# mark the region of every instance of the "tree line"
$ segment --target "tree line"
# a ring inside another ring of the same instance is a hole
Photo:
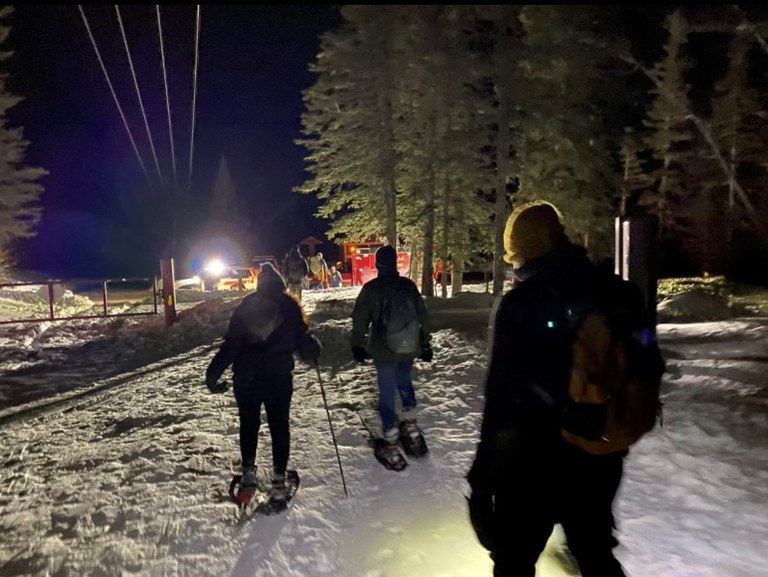
[[[484,260],[492,260],[494,294],[503,289],[503,227],[514,205],[540,197],[552,201],[566,212],[568,232],[597,258],[612,254],[614,216],[651,213],[660,219],[663,274],[734,274],[742,254],[754,256],[755,246],[768,253],[768,228],[760,216],[768,213],[768,147],[765,105],[768,58],[761,15],[732,6],[580,6],[358,5],[341,7],[342,26],[322,35],[320,50],[310,68],[316,80],[303,94],[302,139],[310,176],[297,190],[320,198],[319,216],[328,220],[331,239],[360,242],[374,236],[411,249],[424,295],[433,293],[432,269],[438,259],[457,272]],[[461,289],[461,274],[453,274],[454,291]]]
[[[14,263],[14,249],[19,240],[34,236],[36,227],[42,214],[42,209],[39,200],[44,187],[37,181],[47,172],[41,168],[25,165],[25,155],[28,143],[24,138],[22,128],[9,125],[7,113],[23,99],[11,93],[7,86],[8,78],[7,73],[0,73],[0,280],[7,280]],[[4,45],[11,31],[10,27],[0,23],[0,46]],[[13,10],[10,6],[0,7],[0,22],[4,22]],[[11,57],[11,52],[3,50],[0,54],[0,65]]]

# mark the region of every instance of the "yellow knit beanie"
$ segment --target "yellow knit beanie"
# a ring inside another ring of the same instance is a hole
[[[509,263],[518,263],[528,261],[545,255],[560,241],[566,238],[561,212],[551,203],[544,201],[534,201],[516,207],[507,220],[504,233],[505,261]]]

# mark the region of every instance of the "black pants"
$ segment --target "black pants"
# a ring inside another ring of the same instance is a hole
[[[265,407],[272,443],[273,467],[275,473],[282,474],[286,471],[290,448],[289,414],[293,387],[291,374],[281,375],[234,376],[234,393],[238,405],[240,425],[240,447],[243,466],[255,466],[262,403]]]
[[[494,516],[494,577],[535,577],[535,564],[557,522],[562,525],[571,552],[577,560],[583,577],[624,577],[624,572],[612,553],[617,541],[614,535],[613,501],[621,481],[623,470],[623,455],[592,456],[564,443],[556,452],[523,451],[518,462],[509,471],[503,490],[498,491],[495,499]]]

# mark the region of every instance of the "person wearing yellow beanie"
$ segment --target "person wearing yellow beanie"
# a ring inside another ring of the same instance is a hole
[[[500,299],[493,320],[490,338],[492,350],[485,386],[485,405],[477,452],[467,478],[471,488],[469,503],[470,520],[480,543],[489,550],[494,562],[494,577],[534,577],[536,563],[556,523],[561,524],[583,577],[626,577],[612,550],[615,545],[613,502],[622,478],[624,453],[594,456],[565,441],[561,435],[562,417],[568,401],[568,386],[571,369],[572,310],[588,301],[597,270],[582,247],[571,243],[566,234],[563,216],[555,205],[540,200],[517,207],[507,221],[504,235],[505,261],[514,265],[515,286]]]
[[[567,240],[561,212],[551,203],[544,201],[535,201],[518,206],[512,213],[507,221],[504,233],[505,261],[520,267],[524,262],[541,257],[549,252],[557,245]]]

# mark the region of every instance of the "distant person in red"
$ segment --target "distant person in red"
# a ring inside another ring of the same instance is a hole
[[[435,288],[436,289],[438,284],[442,285],[443,272],[444,268],[444,263],[443,259],[439,259],[436,263],[433,278],[434,278]],[[446,286],[450,281],[450,274],[452,267],[450,261],[448,264],[446,276]]]
[[[443,267],[443,263],[442,259],[439,259],[436,264],[434,268],[434,282],[439,283],[441,279],[442,275]]]

